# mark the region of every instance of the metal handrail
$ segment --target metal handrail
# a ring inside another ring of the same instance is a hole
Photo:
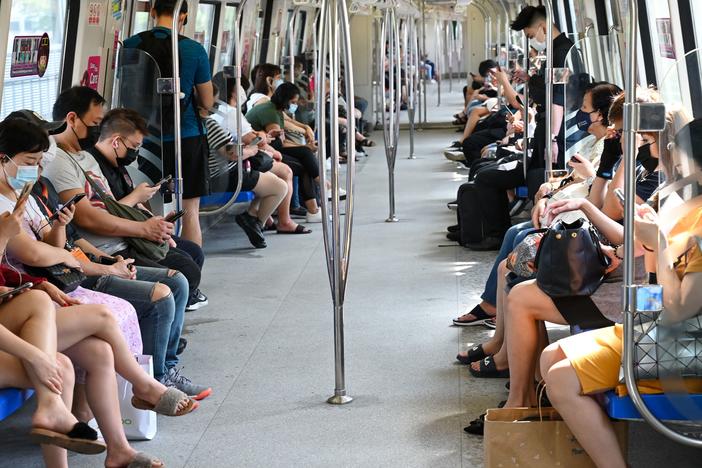
[[[511,36],[509,22],[509,14],[508,9],[506,4],[506,0],[500,0],[500,4],[503,10],[505,23],[504,22],[505,30],[505,36],[506,58],[506,65],[509,69],[509,64],[511,44]]]
[[[627,38],[627,54],[625,83],[624,134],[624,160],[625,177],[624,190],[625,195],[624,210],[624,258],[623,271],[624,289],[623,300],[624,318],[623,366],[625,383],[632,402],[645,421],[651,425],[655,430],[676,442],[697,448],[702,448],[702,441],[685,436],[669,428],[649,410],[642,398],[637,385],[634,370],[634,315],[637,310],[635,276],[635,235],[634,230],[636,183],[636,123],[634,118],[636,106],[636,76],[638,32],[638,6],[636,1],[629,1],[629,26]]]
[[[178,0],[174,6],[171,33],[172,69],[173,83],[174,139],[174,148],[175,170],[174,179],[175,177],[174,189],[176,208],[176,212],[181,212],[183,201],[183,194],[181,132],[181,114],[180,97],[181,93],[179,63],[179,36],[178,23],[180,15],[180,11],[184,0]],[[175,222],[175,232],[179,235],[182,227],[182,218]]]
[[[348,149],[349,154],[346,179],[347,197],[345,204],[346,218],[343,234],[341,226],[339,171],[340,136],[339,131],[338,94],[335,90],[340,76],[341,50],[347,72],[345,76],[347,102],[352,103],[354,98],[351,45],[349,17],[345,0],[328,0],[322,4],[319,17],[320,21],[319,35],[320,41],[317,64],[316,76],[323,77],[329,57],[330,105],[329,121],[331,157],[331,202],[323,195],[321,204],[326,261],[334,309],[335,390],[334,395],[326,401],[330,404],[340,405],[350,403],[354,399],[346,394],[345,372],[343,311],[348,272],[352,232],[354,200],[355,149],[350,142]],[[321,80],[316,89],[317,99],[317,122],[326,122],[325,87]],[[320,167],[324,167],[326,160],[327,134],[325,125],[320,124],[318,130],[319,142],[317,155]],[[355,119],[349,118],[347,122],[347,134],[351,139],[355,132]],[[326,171],[322,170],[320,174],[320,186],[326,187]]]
[[[522,115],[523,127],[523,173],[526,182],[529,162],[529,121],[530,117],[529,108],[529,73],[530,69],[529,48],[529,38],[525,32],[523,35],[523,65],[526,76],[523,88],[524,98]]]
[[[408,18],[407,24],[409,29],[408,34],[409,47],[405,47],[405,55],[408,56],[408,62],[410,66],[406,68],[408,87],[408,100],[407,113],[410,126],[409,130],[410,144],[408,159],[416,159],[415,152],[415,107],[418,102],[417,95],[417,88],[420,79],[419,74],[419,52],[416,20],[413,18]]]
[[[545,161],[546,175],[546,180],[548,180],[553,167],[553,146],[554,140],[552,135],[553,103],[554,99],[553,94],[553,62],[554,58],[553,49],[553,5],[552,0],[544,0],[543,3],[546,9],[546,75],[545,79],[546,93],[545,125],[546,129]]]

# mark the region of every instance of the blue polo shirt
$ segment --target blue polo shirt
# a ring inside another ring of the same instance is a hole
[[[211,81],[211,77],[209,57],[202,45],[191,39],[187,38],[179,41],[180,77],[181,92],[185,94],[184,102],[191,102],[194,86]],[[186,109],[182,110],[181,127],[181,134],[182,138],[196,137],[200,135],[200,129],[193,105],[188,105]],[[163,27],[155,27],[153,30],[155,37],[170,41],[171,29]],[[137,48],[143,42],[139,36],[135,35],[125,40],[123,44],[127,48]],[[172,140],[173,136],[163,135],[164,140]]]

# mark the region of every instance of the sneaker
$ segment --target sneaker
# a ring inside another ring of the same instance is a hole
[[[466,159],[465,154],[461,151],[455,150],[451,150],[453,151],[444,151],[444,156],[449,160],[456,162],[466,161]]]
[[[347,197],[347,193],[345,189],[341,188],[339,188],[339,199],[343,201],[344,199],[345,201]],[[331,201],[332,200],[332,196],[331,189],[329,189],[325,191],[326,193],[327,199]]]
[[[457,209],[458,203],[457,199],[456,201],[454,201],[447,203],[447,207],[449,210],[453,210],[456,211]]]
[[[454,141],[449,147],[445,148],[445,151],[454,151],[461,150],[463,145],[462,144],[462,143],[458,141]]]
[[[208,305],[208,300],[207,296],[202,293],[198,288],[193,293],[189,299],[188,305],[186,307],[186,311],[194,311],[204,307]]]
[[[323,218],[322,219],[322,214],[321,209],[318,209],[317,213],[311,214],[313,213],[307,213],[306,218],[306,222],[310,224],[315,223],[321,223]]]
[[[208,397],[212,394],[212,388],[195,384],[188,378],[181,374],[181,369],[172,366],[162,378],[161,383],[167,387],[173,387],[181,391],[190,397],[198,401]]]
[[[243,229],[252,245],[258,249],[266,248],[267,246],[262,230],[262,226],[259,220],[255,217],[246,212],[236,216],[235,219],[236,223]]]

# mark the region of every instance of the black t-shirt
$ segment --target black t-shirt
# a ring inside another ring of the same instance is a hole
[[[578,53],[571,55],[571,64],[566,63],[574,43],[569,39],[565,33],[560,33],[553,41],[553,68],[564,68],[572,64],[571,76],[578,75],[582,70]],[[537,105],[537,120],[541,120],[545,118],[545,86],[546,64],[544,61],[538,74],[534,76],[530,79],[530,97]],[[554,104],[565,107],[566,94],[565,85],[561,84],[553,84],[553,94]]]
[[[110,187],[111,192],[116,200],[119,200],[130,194],[133,190],[133,183],[125,167],[115,167],[107,159],[97,148],[94,147],[88,151],[95,159],[98,163],[102,172]]]

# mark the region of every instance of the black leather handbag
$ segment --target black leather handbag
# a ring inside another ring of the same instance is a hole
[[[75,290],[87,277],[78,269],[70,267],[62,263],[47,267],[30,267],[25,265],[26,272],[31,275],[45,278],[52,284],[59,288],[65,293],[69,293]]]
[[[541,242],[535,258],[535,265],[537,269],[536,279],[538,287],[551,297],[590,296],[598,289],[604,279],[606,270],[609,265],[609,258],[602,252],[599,235],[586,219],[580,218],[576,222],[569,224],[559,221],[549,228]]]

